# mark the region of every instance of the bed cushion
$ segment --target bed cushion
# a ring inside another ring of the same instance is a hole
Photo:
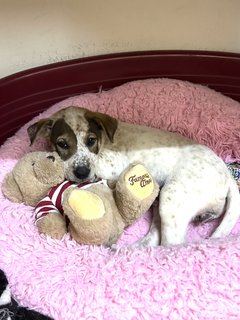
[[[238,237],[240,230],[240,221],[235,227],[231,235],[225,239],[214,240],[206,239],[217,225],[217,221],[198,226],[190,225],[188,231],[188,244],[171,248],[133,249],[127,246],[147,233],[151,219],[151,212],[147,212],[140,220],[126,230],[119,242],[119,249],[115,251],[101,247],[79,246],[66,235],[60,242],[38,234],[34,224],[33,209],[23,204],[14,204],[5,199],[0,191],[0,266],[7,274],[13,293],[20,303],[58,319],[167,319],[188,319],[192,318],[203,319],[213,319],[217,313],[219,319],[227,319],[231,316],[238,316],[240,309],[239,293],[240,287],[239,266],[240,244]],[[24,126],[0,148],[0,185],[6,173],[10,171],[19,158],[29,151],[44,149],[44,143],[40,141],[34,147],[30,147],[26,129],[30,124],[41,118],[46,117],[61,108],[72,105],[85,107],[91,110],[103,112],[127,122],[137,123],[178,132],[210,147],[226,162],[240,160],[240,104],[206,87],[182,81],[166,79],[155,79],[130,82],[109,91],[81,95],[69,98],[53,106]]]

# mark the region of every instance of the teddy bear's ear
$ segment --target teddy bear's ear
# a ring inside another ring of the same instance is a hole
[[[14,177],[13,173],[8,173],[5,178],[3,182],[2,189],[4,195],[10,200],[14,202],[22,202],[23,200],[22,194],[18,185]]]

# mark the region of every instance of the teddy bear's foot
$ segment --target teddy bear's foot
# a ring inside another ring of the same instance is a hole
[[[69,230],[71,237],[81,244],[106,245],[110,245],[116,241],[123,231],[124,224],[118,212],[112,193],[109,188],[102,185],[95,185],[97,186],[92,186],[85,190],[77,188],[66,192],[66,196],[63,202],[64,211],[69,219]]]
[[[118,207],[127,225],[131,224],[136,218],[140,217],[143,213],[149,209],[152,203],[153,203],[159,192],[159,186],[151,175],[145,167],[145,166],[140,163],[132,164],[124,171],[116,185],[116,199]]]
[[[141,201],[147,198],[153,193],[154,189],[154,184],[152,176],[150,174],[145,167],[141,164],[135,164],[131,169],[127,171],[124,177],[125,182],[127,188],[132,195]]]
[[[37,222],[37,227],[40,233],[46,234],[54,239],[60,239],[67,233],[66,222],[64,217],[59,213],[49,213],[49,214],[42,218]]]
[[[91,220],[98,219],[103,217],[105,213],[105,208],[102,199],[96,194],[92,192],[85,190],[78,189],[74,189],[70,194],[68,200],[69,205],[74,213],[75,215],[84,220]]]

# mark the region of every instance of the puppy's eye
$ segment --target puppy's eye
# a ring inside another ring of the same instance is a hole
[[[64,139],[59,139],[56,144],[56,145],[62,149],[66,150],[69,149],[69,145],[67,143]]]
[[[87,139],[86,144],[89,148],[90,147],[94,146],[97,140],[97,138],[92,136],[89,136]]]

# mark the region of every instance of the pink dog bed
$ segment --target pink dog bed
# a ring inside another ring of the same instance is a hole
[[[238,237],[240,230],[240,220],[230,236],[224,239],[214,240],[207,239],[218,223],[214,222],[199,226],[189,225],[187,245],[169,248],[132,249],[128,245],[143,236],[148,230],[151,218],[150,212],[126,230],[119,242],[119,249],[115,252],[103,247],[79,246],[66,235],[60,242],[38,234],[33,222],[33,209],[23,204],[15,204],[5,199],[0,191],[0,266],[7,274],[13,294],[20,303],[51,316],[56,320],[105,319],[113,320],[164,319],[239,319],[240,309],[240,241]],[[30,123],[47,116],[64,107],[72,105],[80,106],[106,113],[125,121],[179,132],[209,146],[225,161],[240,160],[240,104],[233,100],[205,87],[178,80],[161,79],[130,82],[109,91],[75,96],[56,104],[24,126],[12,137],[7,140],[0,150],[0,185],[6,173],[10,171],[19,158],[27,152],[41,148],[40,144],[30,149],[26,129]]]

